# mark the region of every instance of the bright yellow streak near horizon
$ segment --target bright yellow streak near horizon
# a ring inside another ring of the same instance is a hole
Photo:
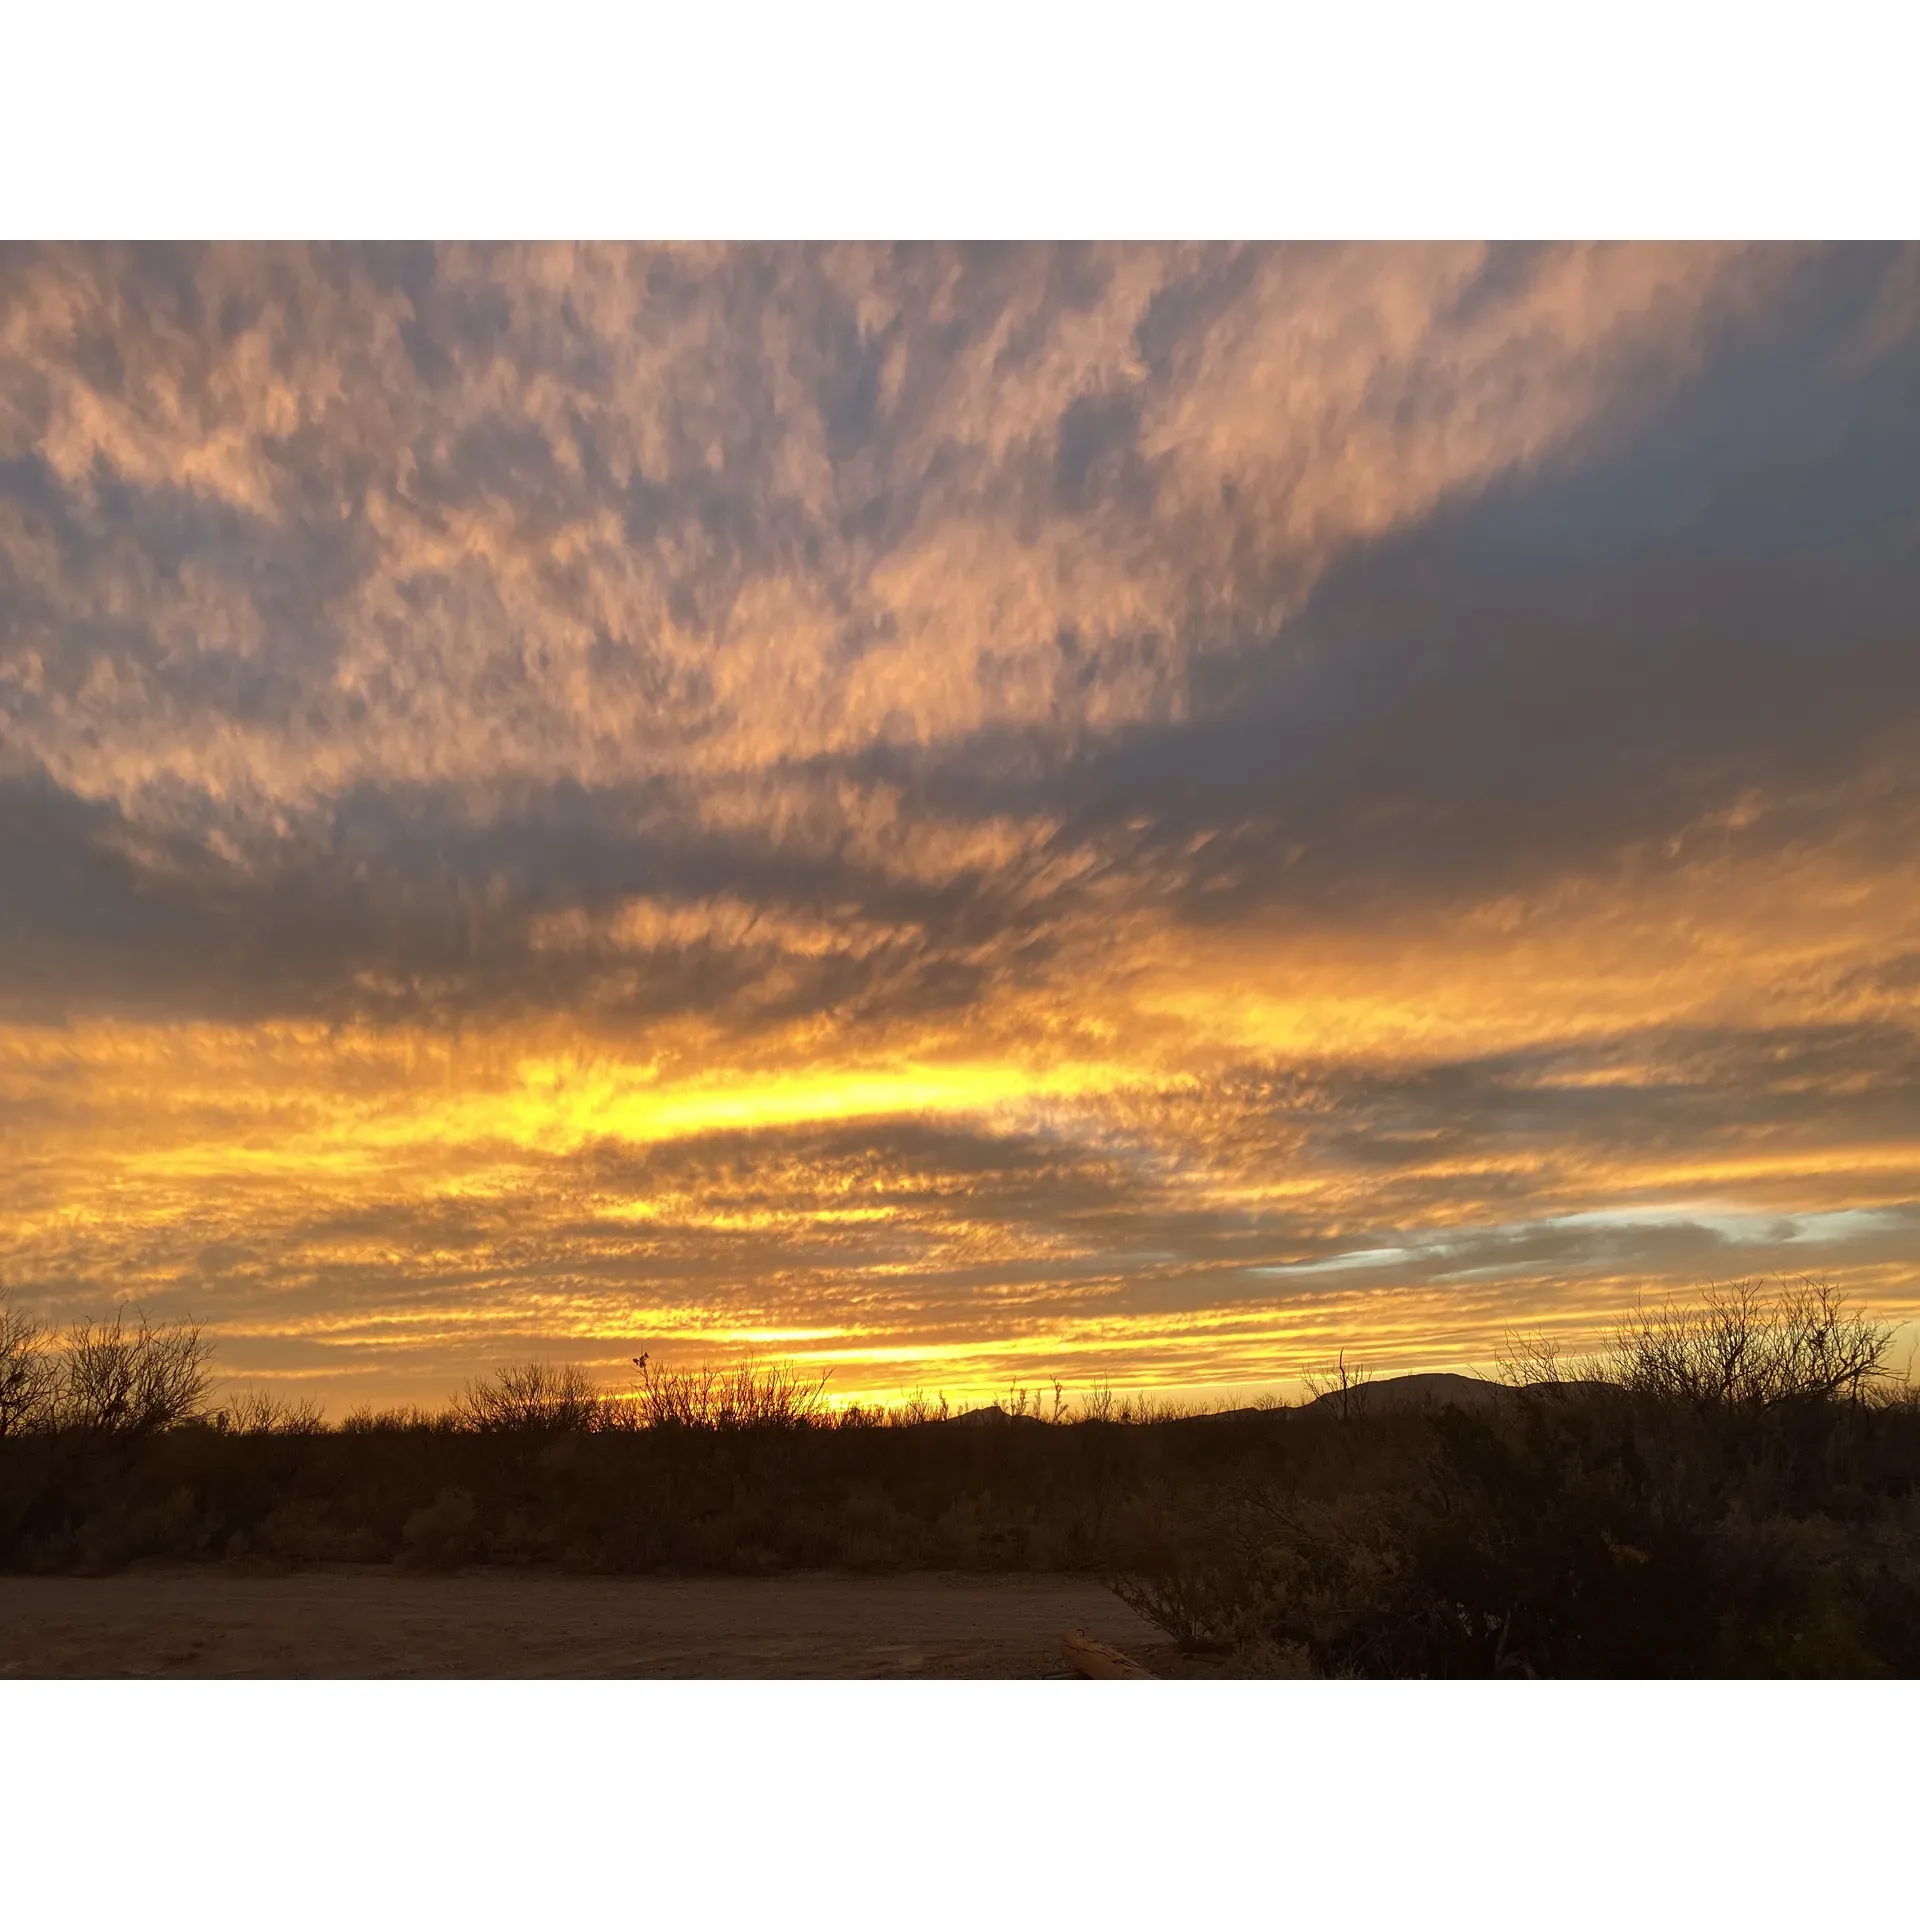
[[[1329,1155],[1309,1138],[1316,1102],[1242,1124],[1236,1075],[1412,1076],[1457,1060],[1588,1038],[1627,1049],[1601,1063],[1543,1067],[1534,1085],[1633,1097],[1665,1084],[1661,1037],[1697,1021],[1731,1036],[1868,1012],[1911,1025],[1920,1005],[1909,990],[1859,987],[1873,955],[1920,945],[1920,895],[1858,884],[1861,867],[1696,873],[1683,891],[1573,889],[1533,926],[1526,910],[1378,927],[1342,940],[1241,926],[1202,941],[1140,908],[1108,925],[1060,928],[1062,959],[1047,975],[1000,977],[964,1011],[876,1031],[793,1022],[748,1037],[687,1017],[615,1043],[568,1016],[447,1031],[368,1025],[83,1022],[0,1028],[0,1098],[38,1117],[15,1158],[0,1236],[0,1276],[98,1303],[135,1293],[196,1300],[260,1378],[326,1381],[335,1397],[426,1397],[494,1357],[558,1350],[614,1371],[629,1341],[696,1359],[748,1352],[835,1368],[835,1392],[979,1391],[1067,1369],[1166,1392],[1283,1381],[1340,1343],[1409,1365],[1487,1363],[1507,1319],[1548,1317],[1591,1329],[1644,1275],[1590,1270],[1570,1298],[1537,1275],[1480,1299],[1466,1281],[1402,1289],[1366,1272],[1306,1301],[1246,1276],[1278,1234],[1362,1247],[1651,1200],[1791,1211],[1903,1205],[1920,1174],[1920,1144],[1870,1104],[1837,1131],[1800,1135],[1740,1114],[1687,1138],[1486,1132],[1409,1157]],[[1863,1298],[1904,1316],[1920,1291],[1901,1249],[1833,1244],[1830,1259]],[[917,1120],[979,1144],[984,1156],[918,1165],[883,1125]],[[1095,1187],[1066,1196],[1019,1184],[1085,1151]],[[1190,1221],[1243,1221],[1219,1243]],[[856,1151],[835,1140],[877,1122]]]

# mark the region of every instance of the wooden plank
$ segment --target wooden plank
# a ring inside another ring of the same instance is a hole
[[[1118,1649],[1090,1639],[1082,1630],[1069,1631],[1063,1638],[1061,1651],[1070,1664],[1085,1677],[1100,1679],[1151,1679],[1156,1677]]]

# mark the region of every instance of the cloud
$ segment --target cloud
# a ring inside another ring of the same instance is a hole
[[[1814,1248],[1884,1302],[1912,1304],[1916,787],[1920,310],[1909,248],[12,248],[0,253],[0,1111],[12,1136],[7,1269],[51,1306],[139,1290],[212,1313],[249,1362],[376,1394],[432,1385],[502,1343],[564,1337],[590,1358],[641,1332],[694,1353],[748,1341],[830,1357],[856,1387],[1072,1361],[1189,1386],[1282,1373],[1322,1338],[1456,1357],[1507,1313],[1600,1319],[1625,1288],[1715,1273],[1767,1246]]]

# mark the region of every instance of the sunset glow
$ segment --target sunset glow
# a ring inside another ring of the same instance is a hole
[[[643,1348],[665,1363],[777,1358],[831,1371],[835,1395],[989,1394],[1015,1380],[1217,1397],[1286,1392],[1341,1347],[1385,1371],[1489,1364],[1511,1325],[1587,1340],[1637,1294],[1752,1274],[1823,1273],[1896,1321],[1920,1311],[1920,250],[1885,248],[279,248],[0,251],[0,1285],[59,1319],[134,1303],[206,1322],[231,1379],[349,1405],[432,1399],[505,1358],[579,1359],[612,1387]]]

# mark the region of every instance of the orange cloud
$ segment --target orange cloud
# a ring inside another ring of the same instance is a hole
[[[1920,456],[1910,251],[1459,247],[79,249],[17,255],[0,294],[0,1274],[56,1313],[132,1295],[210,1319],[239,1373],[307,1382],[335,1402],[430,1392],[528,1345],[617,1369],[635,1340],[683,1358],[766,1351],[832,1367],[842,1393],[1092,1375],[1191,1394],[1285,1385],[1338,1344],[1390,1366],[1484,1361],[1511,1320],[1587,1335],[1636,1290],[1773,1267],[1819,1266],[1897,1315],[1916,1307],[1920,975],[1910,501]]]

